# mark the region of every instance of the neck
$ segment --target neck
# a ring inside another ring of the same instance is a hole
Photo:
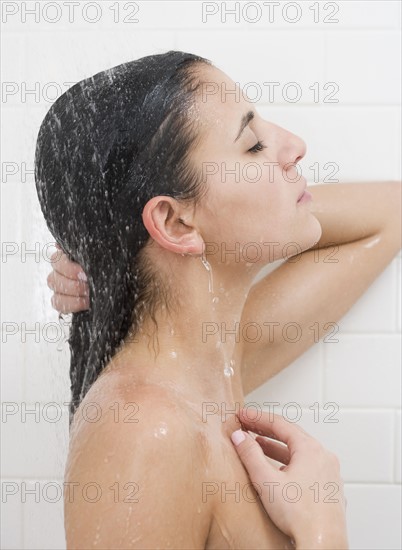
[[[236,328],[236,323],[240,323],[242,311],[255,274],[239,269],[230,268],[220,265],[212,266],[198,257],[182,257],[174,254],[170,266],[172,275],[168,285],[175,287],[175,308],[167,314],[165,309],[158,312],[156,316],[157,329],[150,319],[145,321],[133,340],[126,343],[122,350],[115,355],[112,362],[134,371],[135,380],[141,383],[165,386],[189,397],[200,406],[205,403],[229,406],[239,408],[244,404],[244,397],[241,378],[241,348],[238,341],[239,332]]]

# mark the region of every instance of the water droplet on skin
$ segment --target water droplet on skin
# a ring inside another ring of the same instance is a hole
[[[219,298],[218,297],[214,297],[212,300],[213,303],[218,303],[219,302]]]
[[[227,365],[226,365],[224,369],[224,374],[226,377],[230,377],[234,375],[234,371],[232,367]]]
[[[175,351],[171,351],[170,354],[171,357],[175,359],[177,358],[177,352]]]
[[[160,423],[159,423],[158,427],[154,429],[154,437],[161,439],[162,438],[166,437],[166,436],[168,433],[168,427],[166,423],[162,422]]]
[[[230,377],[234,375],[234,368],[235,362],[232,358],[230,361],[230,366],[226,364],[224,370],[224,374],[226,377]]]

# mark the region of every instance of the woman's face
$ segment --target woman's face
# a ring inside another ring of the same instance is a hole
[[[213,255],[218,254],[215,259],[226,262],[253,263],[261,266],[280,258],[291,256],[310,247],[320,239],[321,227],[318,221],[310,212],[311,200],[297,202],[306,185],[305,177],[300,176],[295,165],[305,154],[306,146],[303,140],[290,132],[261,118],[255,109],[232,80],[216,67],[202,67],[201,77],[204,82],[197,100],[201,138],[200,142],[192,157],[197,166],[202,168],[203,180],[207,183],[208,193],[197,208],[196,219],[199,230],[207,246],[206,251]],[[263,143],[265,148],[254,147],[259,141]],[[250,111],[253,116],[251,120],[246,116]]]

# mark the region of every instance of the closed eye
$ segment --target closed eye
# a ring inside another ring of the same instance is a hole
[[[262,141],[258,141],[253,147],[248,150],[248,152],[255,153],[256,153],[263,150],[263,149],[267,147]]]

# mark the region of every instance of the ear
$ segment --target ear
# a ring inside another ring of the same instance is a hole
[[[157,196],[149,200],[145,206],[142,213],[143,222],[151,237],[162,247],[172,252],[183,254],[202,254],[204,242],[201,236],[195,227],[191,225],[191,218],[185,214],[185,208],[177,201],[171,197],[165,196]],[[188,218],[185,223],[184,218]]]

